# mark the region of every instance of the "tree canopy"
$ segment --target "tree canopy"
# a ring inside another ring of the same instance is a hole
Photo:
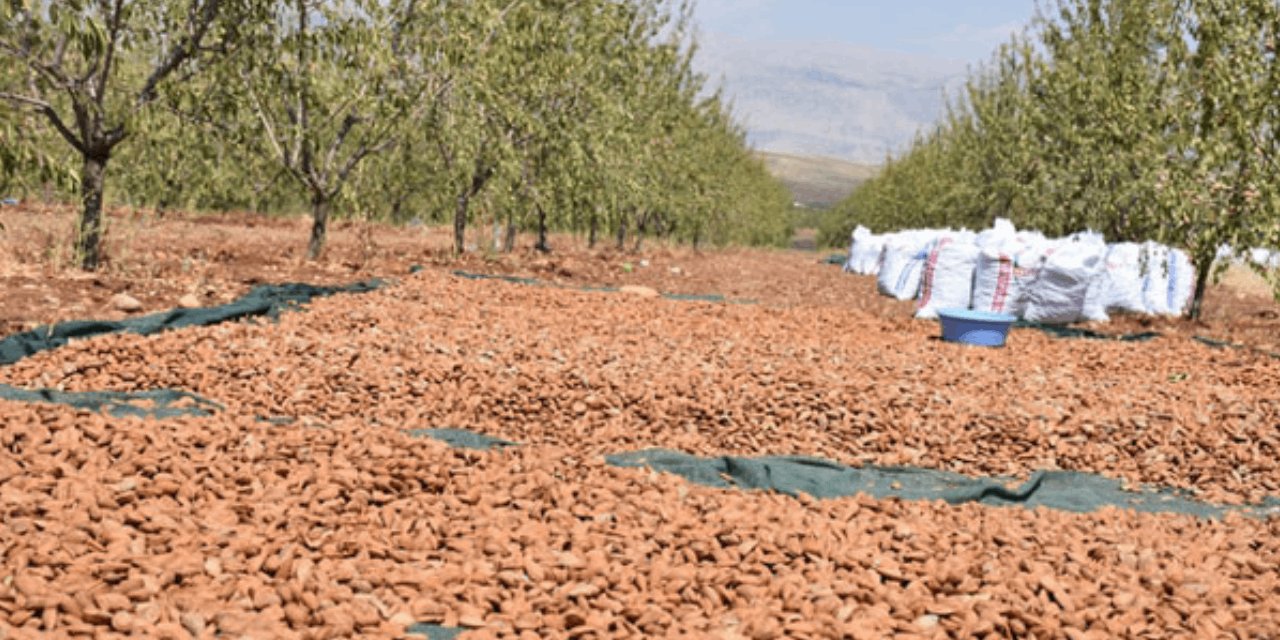
[[[518,231],[534,231],[536,246],[549,251],[548,231],[571,231],[636,247],[645,235],[690,242],[780,244],[789,241],[789,195],[750,151],[729,107],[693,68],[692,4],[675,0],[81,0],[73,2],[0,1],[0,134],[0,182],[19,193],[47,184],[68,198],[77,183],[85,209],[81,219],[83,267],[95,267],[102,201],[140,207],[311,213],[313,224],[309,255],[320,256],[330,216],[359,215],[385,221],[449,222],[456,231],[455,250],[487,244],[490,227],[497,250],[511,250]],[[80,179],[50,182],[58,174]]]

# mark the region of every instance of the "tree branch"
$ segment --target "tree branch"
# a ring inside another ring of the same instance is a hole
[[[296,159],[290,156],[284,148],[284,143],[278,136],[271,119],[253,87],[251,80],[242,74],[244,80],[255,111],[265,130],[268,141],[284,166],[292,172],[296,169]]]
[[[64,123],[51,104],[43,100],[22,95],[5,92],[0,92],[0,99],[32,107],[45,116],[56,130],[78,151],[86,154],[86,146]]]
[[[188,25],[191,32],[171,48],[147,79],[136,100],[136,109],[144,106],[154,100],[157,87],[168,76],[184,62],[193,56],[200,47],[222,6],[222,0],[207,0],[201,7],[198,0],[193,0]]]
[[[108,28],[109,38],[101,67],[99,71],[94,92],[97,103],[101,107],[105,99],[105,89],[112,69],[121,28],[121,20],[123,8],[123,0],[116,0],[111,15],[108,21]]]
[[[348,114],[344,119],[337,133],[326,154],[325,162],[325,166],[329,167],[333,165],[337,153],[354,127],[364,120],[355,114]]]
[[[299,172],[305,175],[312,184],[318,184],[321,178],[315,173],[309,134],[309,111],[306,99],[311,79],[309,66],[311,62],[308,56],[310,43],[308,36],[308,7],[305,0],[297,0],[296,9],[298,14],[297,35],[299,44],[297,69],[301,79],[298,83],[296,110],[290,114],[295,130],[293,154]]]
[[[37,98],[6,92],[0,92],[0,99],[2,99],[21,104],[34,107],[40,110],[53,108],[48,102]]]
[[[50,73],[60,77],[62,66],[65,56],[66,49],[69,42],[69,36],[63,33],[55,47],[51,63],[47,66]]]
[[[0,51],[8,52],[12,56],[21,60],[29,68],[51,79],[56,86],[65,87],[69,85],[66,77],[61,73],[61,59],[62,55],[60,51],[55,51],[55,62],[52,66],[34,58],[29,48],[20,48],[7,41],[0,40]],[[66,38],[65,35],[58,45],[65,48]]]

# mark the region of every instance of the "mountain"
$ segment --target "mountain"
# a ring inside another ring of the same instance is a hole
[[[771,174],[783,182],[791,191],[796,202],[809,207],[823,208],[833,205],[848,196],[854,188],[871,177],[878,168],[868,164],[860,164],[832,158],[816,157],[805,157],[761,151],[756,153],[764,161]]]
[[[863,164],[881,164],[889,153],[903,150],[917,132],[935,123],[944,112],[944,91],[953,95],[962,90],[966,69],[962,62],[896,53],[838,43],[769,41],[753,42],[711,33],[701,34],[694,66],[708,77],[710,86],[723,88],[737,118],[746,127],[749,142],[758,150],[805,156],[825,156]]]

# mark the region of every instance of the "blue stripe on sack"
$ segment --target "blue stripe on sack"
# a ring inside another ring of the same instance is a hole
[[[895,295],[900,295],[903,289],[905,288],[906,280],[911,269],[911,262],[909,261],[901,270],[895,290]]]
[[[908,263],[908,267],[901,272],[897,289],[899,293],[905,289],[906,279],[913,270],[915,266],[914,261],[920,261],[923,267],[923,261],[927,260],[930,253],[930,248],[926,248],[915,255],[911,262]]]
[[[901,270],[895,290],[895,294],[900,295],[907,283],[907,279],[912,270],[913,265],[909,262],[907,266]],[[914,256],[911,260],[918,261],[927,260],[930,252],[930,248],[926,248]]]
[[[1168,255],[1168,266],[1169,280],[1167,292],[1167,302],[1170,313],[1181,312],[1181,308],[1175,306],[1175,295],[1177,279],[1177,265],[1175,250],[1170,248]]]
[[[1151,277],[1153,272],[1149,254],[1144,248],[1142,255],[1140,253],[1140,260],[1145,259],[1146,266],[1145,267],[1142,280],[1142,291],[1141,295],[1144,312],[1150,312],[1147,308],[1147,296],[1150,286]]]

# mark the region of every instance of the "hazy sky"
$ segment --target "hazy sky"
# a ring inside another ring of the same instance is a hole
[[[929,55],[972,63],[986,60],[990,53],[1014,31],[1027,23],[1034,13],[1034,0],[979,0],[975,2],[960,0],[697,0],[697,17],[701,31],[755,40],[820,41],[848,43],[892,51]]]

